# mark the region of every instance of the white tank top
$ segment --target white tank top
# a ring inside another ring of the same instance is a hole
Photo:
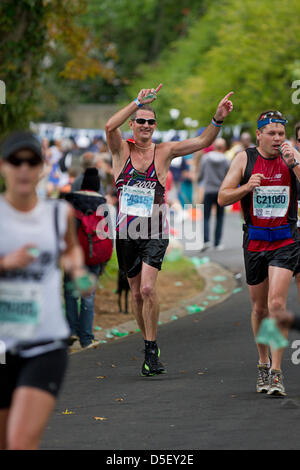
[[[64,237],[67,229],[67,202],[62,200],[45,200],[39,199],[34,209],[29,212],[20,212],[13,207],[0,195],[0,257],[12,252],[29,243],[35,244],[39,251],[37,258],[24,269],[5,271],[0,272],[0,339],[4,344],[6,352],[12,350],[21,345],[26,345],[26,350],[19,353],[23,356],[33,356],[57,348],[60,340],[66,339],[69,334],[69,328],[62,309],[62,275],[57,263],[59,249],[63,251],[65,247]],[[58,208],[58,215],[57,219],[58,235],[55,227],[55,218],[54,214],[56,204]],[[50,341],[54,343],[40,346],[33,345]]]

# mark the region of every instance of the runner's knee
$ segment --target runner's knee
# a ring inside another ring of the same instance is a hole
[[[141,295],[143,299],[150,299],[154,298],[155,294],[155,290],[154,286],[148,285],[147,284],[141,287]]]
[[[262,319],[267,317],[269,312],[267,307],[257,306],[259,305],[254,305],[253,307],[252,314],[257,317],[257,318]]]
[[[272,314],[280,311],[284,309],[285,309],[285,303],[283,299],[279,297],[275,297],[269,301],[269,306],[270,316],[272,316]]]
[[[132,298],[134,302],[138,302],[137,303],[142,301],[142,296],[140,291],[138,290],[133,290],[132,293]]]

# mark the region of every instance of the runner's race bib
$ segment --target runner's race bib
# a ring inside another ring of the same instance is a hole
[[[10,282],[0,283],[0,338],[10,337],[20,340],[26,340],[33,337],[37,327],[40,323],[42,302],[41,288],[35,284],[30,284]]]
[[[134,216],[145,217],[151,217],[153,209],[154,198],[155,190],[153,189],[137,186],[130,186],[124,185],[122,190],[120,211],[125,214]]]
[[[284,217],[288,211],[289,203],[289,186],[261,186],[254,189],[253,194],[253,213],[255,217],[261,218],[265,218]]]

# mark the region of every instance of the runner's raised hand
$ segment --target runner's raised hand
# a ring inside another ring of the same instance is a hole
[[[143,104],[148,104],[152,102],[157,98],[157,94],[161,88],[162,86],[162,84],[158,84],[160,85],[155,89],[154,88],[150,89],[141,89],[137,97],[138,101]]]
[[[226,116],[231,112],[233,108],[233,104],[231,100],[229,99],[234,93],[235,92],[231,91],[221,100],[218,106],[214,117],[216,121],[223,121]]]

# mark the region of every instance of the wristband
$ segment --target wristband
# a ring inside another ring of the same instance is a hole
[[[134,102],[138,107],[142,107],[143,105],[138,99],[137,97],[134,101]]]
[[[215,116],[214,118],[213,116],[213,121],[217,124],[223,124],[224,121],[222,120],[220,121],[216,120]]]
[[[299,165],[299,163],[295,158],[293,164],[289,165],[289,169],[292,169]]]
[[[212,118],[211,124],[212,124],[216,127],[217,127],[221,128],[222,126],[222,124],[219,124],[215,123],[215,122]]]

